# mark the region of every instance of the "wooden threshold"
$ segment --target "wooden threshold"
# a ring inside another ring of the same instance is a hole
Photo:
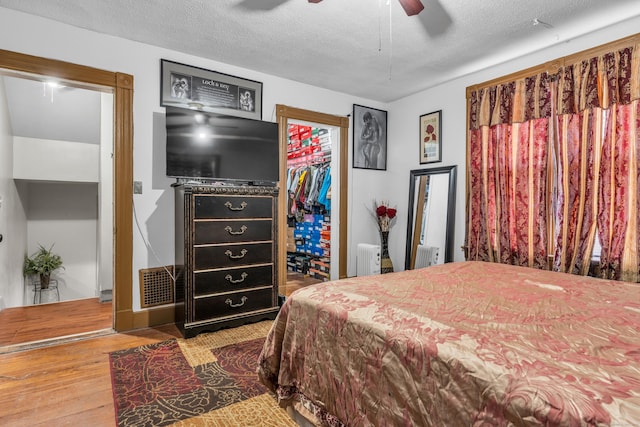
[[[111,302],[99,302],[98,298],[85,299],[21,307],[8,308],[0,312],[0,348],[16,345],[20,346],[30,343],[47,342],[61,338],[107,330],[113,328],[113,307]]]

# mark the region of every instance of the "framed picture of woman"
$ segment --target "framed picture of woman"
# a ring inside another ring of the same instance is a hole
[[[386,170],[387,150],[387,111],[377,109],[354,104],[353,109],[353,168],[380,170]]]

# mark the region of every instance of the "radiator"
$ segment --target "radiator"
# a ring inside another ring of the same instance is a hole
[[[438,260],[439,252],[439,247],[422,245],[418,245],[415,263],[415,268],[421,268],[426,267],[437,264]]]
[[[379,245],[361,243],[357,245],[357,276],[365,276],[377,274],[380,274],[380,245]]]

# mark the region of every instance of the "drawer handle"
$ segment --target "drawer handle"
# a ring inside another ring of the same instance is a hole
[[[232,284],[242,283],[248,276],[249,275],[245,272],[244,271],[241,275],[241,279],[235,280],[233,278],[231,274],[226,275],[225,278],[228,281]]]
[[[229,305],[230,307],[235,308],[243,306],[248,299],[246,296],[242,296],[241,298],[241,302],[237,304],[233,304],[233,302],[230,298],[225,301],[225,303]]]
[[[230,235],[242,235],[247,230],[247,226],[246,225],[242,225],[240,228],[240,231],[233,231],[233,230],[231,226],[226,226],[225,229]]]
[[[240,207],[233,207],[232,203],[228,201],[224,204],[229,210],[236,211],[240,211],[244,210],[247,206],[247,203],[243,201],[242,203],[241,201]]]
[[[225,251],[225,255],[227,256],[231,259],[240,259],[244,257],[248,252],[246,249],[242,249],[240,253],[240,255],[233,255],[232,251],[230,250]]]

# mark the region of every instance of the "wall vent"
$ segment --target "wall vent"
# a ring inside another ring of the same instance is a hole
[[[150,307],[167,304],[172,304],[174,301],[174,285],[172,277],[173,273],[173,266],[159,267],[139,270],[140,285],[141,305],[142,308]]]

